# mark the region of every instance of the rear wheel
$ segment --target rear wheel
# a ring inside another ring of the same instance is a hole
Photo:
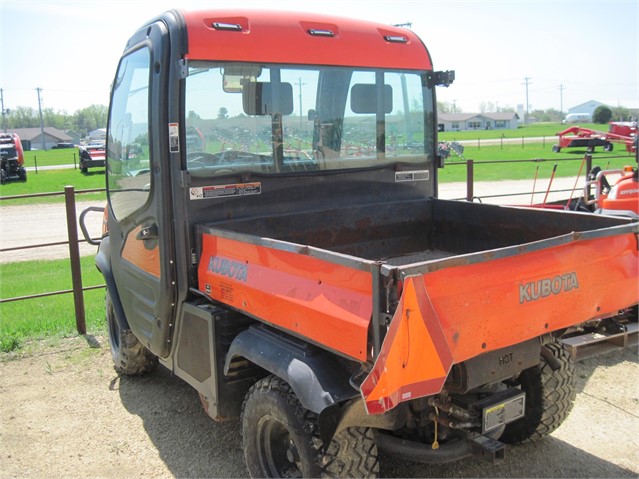
[[[567,417],[572,408],[575,397],[574,375],[575,365],[568,351],[558,340],[544,346],[550,353],[549,360],[542,356],[539,365],[525,370],[521,373],[517,381],[521,388],[526,394],[525,417],[508,424],[500,440],[506,443],[517,443],[529,440],[533,441],[542,438],[558,428]],[[555,371],[550,363],[554,363]]]
[[[247,394],[242,410],[242,433],[244,453],[249,475],[255,477],[377,477],[379,470],[377,451],[372,430],[368,428],[349,428],[337,433],[324,454],[316,422],[316,414],[305,409],[300,403],[289,384],[275,376],[269,376],[256,383]]]
[[[107,291],[105,302],[107,325],[110,346],[115,370],[119,373],[125,375],[138,375],[154,370],[158,363],[158,358],[154,355],[140,343],[131,330],[125,330],[121,329],[116,317],[111,298]]]

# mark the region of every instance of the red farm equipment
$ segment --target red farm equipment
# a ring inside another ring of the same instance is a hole
[[[4,183],[13,180],[27,181],[27,173],[24,164],[24,157],[23,148],[20,139],[16,133],[0,133],[0,183]]]
[[[594,151],[595,147],[599,146],[603,147],[604,151],[613,151],[613,143],[620,143],[625,145],[627,151],[631,153],[636,153],[637,149],[637,126],[636,122],[609,122],[609,132],[604,132],[576,126],[571,127],[556,134],[559,138],[559,143],[553,146],[553,152],[558,153],[563,148],[570,148],[585,147],[590,151]]]

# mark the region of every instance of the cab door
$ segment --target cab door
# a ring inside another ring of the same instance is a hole
[[[113,300],[118,301],[130,328],[141,342],[156,355],[165,357],[170,353],[169,338],[173,321],[175,296],[173,264],[174,250],[171,218],[171,202],[168,134],[167,129],[159,126],[167,119],[166,102],[155,101],[165,96],[168,49],[168,33],[164,24],[160,22],[142,30],[128,42],[131,46],[122,57],[112,89],[107,138],[107,185],[109,208],[109,238],[111,267],[116,291],[110,291]]]

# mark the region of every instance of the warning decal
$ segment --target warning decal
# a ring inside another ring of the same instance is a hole
[[[179,146],[179,127],[178,123],[169,123],[169,151],[172,153],[177,153],[180,151]]]
[[[257,195],[261,194],[261,182],[250,182],[252,183],[247,183],[198,187],[190,187],[190,199],[193,200],[242,196]]]

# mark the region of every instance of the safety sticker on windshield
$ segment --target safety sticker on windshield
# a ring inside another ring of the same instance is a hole
[[[252,182],[248,183],[221,185],[198,187],[194,187],[190,188],[190,199],[195,200],[215,198],[236,197],[240,196],[261,195],[261,182]]]
[[[401,171],[395,173],[395,181],[398,182],[426,181],[429,180],[429,170],[418,170],[414,171]]]

